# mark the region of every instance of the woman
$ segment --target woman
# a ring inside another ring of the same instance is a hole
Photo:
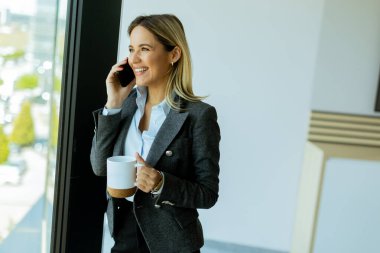
[[[211,208],[218,199],[219,152],[220,132],[214,107],[200,101],[202,98],[194,95],[192,89],[191,65],[189,49],[187,44],[183,27],[179,19],[173,15],[165,15],[138,16],[130,25],[128,31],[130,38],[129,57],[113,66],[106,79],[107,93],[107,102],[104,108],[94,112],[96,127],[91,153],[91,162],[95,175],[106,176],[106,158],[115,155],[134,155],[142,166],[138,168],[136,182],[137,190],[132,200],[109,197],[107,213],[110,230],[115,242],[111,252],[131,252],[174,253],[199,252],[204,243],[202,229],[198,216],[197,208]],[[135,75],[135,80],[125,87],[121,86],[117,74],[127,62],[131,67]]]

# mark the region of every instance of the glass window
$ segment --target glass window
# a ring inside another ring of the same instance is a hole
[[[0,2],[0,252],[49,252],[51,232],[51,224],[58,129],[60,97],[66,11],[67,0],[32,0],[28,1],[18,0]]]

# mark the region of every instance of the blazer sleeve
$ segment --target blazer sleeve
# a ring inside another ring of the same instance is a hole
[[[121,120],[121,112],[113,115],[109,115],[105,116],[101,114],[103,109],[98,110],[93,112],[94,119],[95,123],[95,132],[92,143],[90,158],[92,168],[96,176],[106,176],[106,161],[108,157],[112,156],[113,151],[115,142],[118,135],[119,127]]]
[[[198,114],[192,128],[192,156],[190,162],[195,174],[194,180],[180,178],[172,174],[163,172],[165,179],[161,194],[157,198],[156,203],[169,203],[178,207],[191,208],[210,208],[215,204],[218,198],[219,184],[219,163],[220,155],[219,146],[220,138],[220,129],[217,120],[217,114],[214,107],[208,106]]]

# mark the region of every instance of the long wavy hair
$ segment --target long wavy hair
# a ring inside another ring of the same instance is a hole
[[[171,69],[166,87],[165,96],[166,100],[173,109],[181,110],[179,101],[175,101],[172,95],[173,91],[181,98],[187,101],[195,102],[204,99],[204,97],[194,95],[192,87],[192,72],[190,52],[182,23],[176,16],[169,14],[158,14],[156,15],[139,16],[132,21],[128,28],[129,37],[133,29],[138,26],[142,26],[152,33],[155,37],[164,47],[166,51],[171,52],[177,45],[181,50],[181,56],[178,61],[174,63]]]

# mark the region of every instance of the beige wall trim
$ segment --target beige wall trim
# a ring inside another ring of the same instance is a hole
[[[351,114],[341,114],[328,112],[312,111],[312,112],[311,116],[312,120],[322,120],[329,121],[327,120],[334,121],[349,122],[356,123],[362,123],[367,124],[380,125],[380,117],[374,116],[355,115]]]
[[[308,141],[305,148],[304,161],[300,179],[300,185],[299,189],[295,223],[291,249],[291,253],[313,253],[318,218],[321,193],[323,188],[323,182],[326,164],[327,160],[331,158],[343,158],[361,160],[369,160],[380,161],[380,146],[362,146],[334,143],[314,142]]]
[[[380,147],[380,118],[378,117],[359,116],[351,115],[316,112],[312,112],[311,117],[308,140],[312,142],[338,143],[343,144],[367,146],[376,147]]]
[[[296,211],[296,219],[293,236],[293,242],[291,250],[291,253],[302,253],[311,252],[314,238],[315,217],[317,217],[319,195],[320,185],[323,177],[321,168],[325,167],[325,159],[324,152],[317,146],[310,142],[306,142],[305,154],[300,181],[300,185],[298,195],[298,205]]]

